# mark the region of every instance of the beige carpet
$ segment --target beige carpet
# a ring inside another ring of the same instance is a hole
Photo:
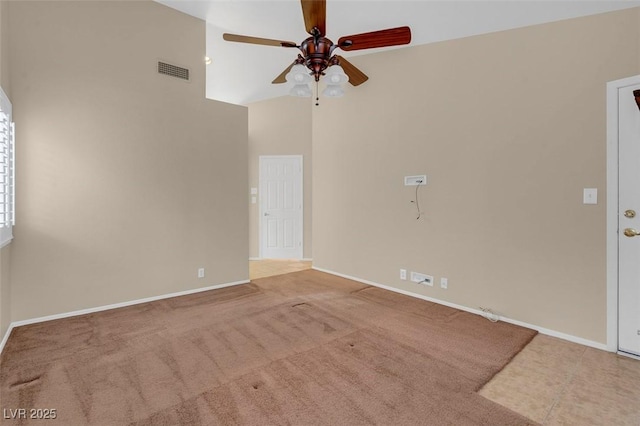
[[[311,270],[257,280],[249,284],[82,316],[15,328],[0,359],[0,405],[6,412],[20,408],[56,410],[56,420],[3,420],[3,424],[117,425],[124,424],[149,425],[371,425],[527,425],[533,422],[475,393],[535,336],[535,331],[504,323],[492,323],[478,316]]]

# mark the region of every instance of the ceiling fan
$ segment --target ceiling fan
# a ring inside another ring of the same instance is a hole
[[[411,34],[410,27],[406,26],[346,36],[339,38],[336,45],[326,37],[326,0],[301,0],[303,15],[306,31],[311,35],[298,45],[294,42],[225,33],[222,38],[227,41],[291,48],[296,48],[301,51],[296,59],[279,75],[271,83],[278,84],[293,80],[294,84],[291,94],[295,96],[311,96],[311,91],[307,83],[313,78],[317,84],[322,76],[328,76],[328,86],[324,93],[328,96],[340,96],[343,92],[339,85],[347,80],[354,86],[358,86],[369,79],[366,75],[342,56],[334,55],[334,49],[339,48],[346,51],[384,47],[407,44],[411,42]]]

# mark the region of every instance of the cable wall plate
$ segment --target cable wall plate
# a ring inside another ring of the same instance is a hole
[[[427,180],[427,176],[425,175],[416,175],[412,176],[405,176],[404,179],[404,185],[407,186],[411,186],[426,185]]]

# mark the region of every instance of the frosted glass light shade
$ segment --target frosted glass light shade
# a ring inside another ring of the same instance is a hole
[[[311,76],[309,75],[309,71],[303,64],[297,64],[292,67],[290,71],[285,77],[287,82],[291,82],[297,85],[307,83],[311,81]]]
[[[349,77],[345,74],[343,68],[338,65],[333,65],[327,69],[324,79],[329,85],[333,85],[342,84],[349,81]]]
[[[290,95],[292,96],[301,97],[309,97],[313,94],[312,93],[311,89],[308,84],[295,84],[290,91]]]
[[[325,88],[323,92],[323,96],[328,97],[340,97],[344,95],[344,91],[339,84],[328,84],[326,88]]]

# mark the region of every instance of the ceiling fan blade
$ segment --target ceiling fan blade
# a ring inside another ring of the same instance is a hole
[[[272,84],[277,84],[286,83],[286,76],[290,71],[292,68],[296,63],[296,61],[295,61],[289,65],[285,70],[272,81]]]
[[[343,69],[345,73],[349,77],[349,81],[353,86],[357,86],[363,83],[368,80],[368,76],[366,75],[343,57],[336,55],[339,64]]]
[[[320,37],[326,35],[326,0],[301,0],[303,14],[306,30],[309,34],[314,35],[313,31],[314,27],[318,28]]]
[[[238,42],[253,44],[265,45],[281,47],[297,47],[296,43],[288,41],[277,40],[248,36],[225,33],[223,35],[223,39],[227,41]]]
[[[406,44],[410,43],[411,39],[411,31],[408,26],[400,27],[353,35],[341,37],[338,41],[338,46],[345,51],[366,49],[391,46]]]

